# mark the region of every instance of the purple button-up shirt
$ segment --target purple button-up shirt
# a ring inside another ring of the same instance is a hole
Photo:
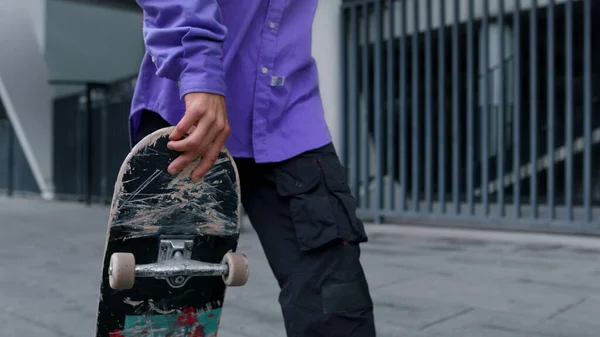
[[[284,160],[307,150],[319,147],[332,141],[326,124],[319,90],[316,64],[311,54],[311,30],[318,0],[137,0],[144,13],[143,35],[147,51],[141,65],[132,104],[131,119],[131,136],[136,137],[140,111],[145,108],[157,112],[172,125],[176,125],[186,111],[182,96],[190,92],[209,92],[225,95],[231,132],[225,144],[234,157],[254,157],[257,162],[272,162]]]

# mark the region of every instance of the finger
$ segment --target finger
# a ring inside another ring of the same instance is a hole
[[[199,153],[199,146],[202,142],[205,136],[206,132],[210,127],[211,122],[210,118],[207,116],[199,121],[193,131],[186,138],[179,140],[171,141],[166,145],[169,149],[181,152],[190,151],[197,153]]]
[[[182,138],[185,134],[189,132],[191,128],[195,125],[198,120],[198,114],[193,113],[185,111],[186,112],[180,121],[176,126],[168,139],[173,140],[178,140]]]
[[[205,176],[212,167],[216,161],[219,151],[214,151],[219,149],[219,147],[212,144],[205,156],[203,156],[199,164],[192,173],[191,177],[192,181],[196,182],[200,179]]]
[[[208,129],[203,137],[202,136],[198,145],[197,143],[197,149],[200,154],[204,155],[208,150],[212,143],[215,142],[220,133],[223,132],[225,123],[221,120],[214,123],[209,126]]]
[[[216,140],[210,147],[200,162],[198,166],[192,173],[191,177],[193,181],[196,181],[204,176],[210,169],[213,166],[217,159],[225,141],[229,133],[220,133]]]
[[[167,170],[169,174],[176,174],[180,172],[187,166],[199,157],[198,156],[197,154],[193,152],[185,152],[180,155],[169,165]]]

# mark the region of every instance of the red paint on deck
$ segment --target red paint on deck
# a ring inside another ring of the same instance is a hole
[[[190,333],[189,337],[205,337],[205,333],[204,328],[203,326],[196,326],[193,331]]]
[[[121,332],[120,330],[116,329],[111,332],[108,334],[112,337],[125,337]]]
[[[195,314],[196,310],[191,307],[189,307],[184,309],[182,315],[179,317],[177,319],[176,325],[181,326],[188,326],[193,325],[199,322]]]

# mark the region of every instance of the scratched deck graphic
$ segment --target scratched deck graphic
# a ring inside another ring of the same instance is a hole
[[[191,259],[216,264],[221,263],[223,256],[229,251],[236,251],[239,235],[239,217],[240,207],[237,169],[226,149],[221,152],[214,166],[201,181],[193,183],[189,178],[192,166],[177,175],[170,175],[166,170],[170,162],[178,156],[177,152],[169,150],[166,146],[172,127],[159,130],[148,136],[134,147],[122,165],[115,187],[108,227],[99,300],[96,333],[96,337],[161,337],[165,336],[192,337],[216,336],[227,285],[220,276],[191,277],[181,288],[172,288],[165,280],[152,277],[136,277],[132,289],[115,290],[110,287],[108,271],[111,255],[116,252],[134,253],[136,266],[155,263],[161,249],[160,241],[166,239],[177,239],[192,240]]]

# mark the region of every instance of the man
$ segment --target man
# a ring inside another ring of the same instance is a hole
[[[182,154],[169,165],[169,173],[177,173],[199,156],[203,158],[192,174],[192,180],[200,179],[213,165],[224,143],[235,158],[239,169],[242,203],[259,238],[281,290],[279,299],[288,337],[375,337],[372,302],[364,273],[359,260],[359,243],[367,241],[363,224],[355,215],[356,205],[346,182],[344,170],[335,152],[325,120],[319,92],[317,70],[311,54],[311,28],[318,0],[137,0],[144,13],[144,39],[147,51],[143,59],[133,100],[131,118],[131,136],[134,143],[152,131],[165,126],[176,125],[168,147]],[[188,131],[189,137],[181,138]]]

